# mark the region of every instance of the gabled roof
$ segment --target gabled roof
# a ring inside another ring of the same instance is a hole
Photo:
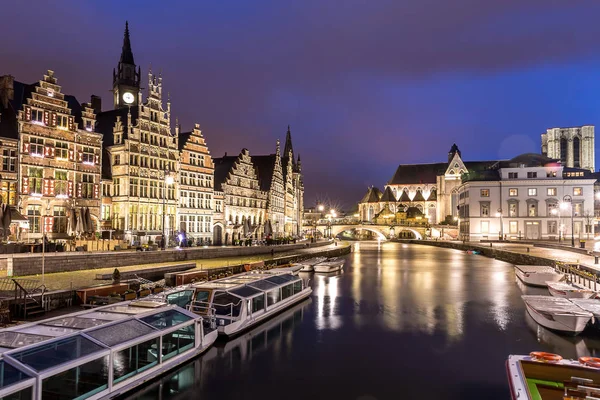
[[[381,191],[378,188],[374,187],[370,187],[360,203],[375,203],[379,202],[382,195]]]
[[[437,201],[437,192],[434,188],[433,190],[431,190],[429,195],[427,199],[427,201]]]
[[[381,202],[396,202],[396,199],[390,187],[391,186],[387,186],[383,194],[380,199]]]
[[[388,184],[400,184],[423,183],[436,183],[436,179],[438,175],[443,175],[447,168],[447,163],[432,163],[430,164],[419,164],[399,165],[394,175]]]
[[[409,218],[413,218],[418,216],[422,216],[424,214],[416,207],[408,207],[407,211],[406,209],[407,217]]]
[[[239,156],[229,156],[225,155],[224,157],[218,158],[213,159],[215,167],[214,174],[214,189],[218,191],[222,191],[222,185],[225,181],[227,177],[229,172],[235,163]]]
[[[402,193],[398,201],[399,202],[410,202],[411,200],[406,191],[402,191]]]
[[[17,120],[19,111],[23,109],[23,105],[26,101],[26,99],[31,97],[31,93],[35,91],[35,87],[39,84],[26,84],[17,81],[13,81],[14,93],[13,99],[4,99],[8,101],[3,105],[3,99],[0,98],[0,136],[10,138],[18,139],[18,124]],[[12,79],[12,77],[8,77],[8,79]]]
[[[113,130],[117,117],[121,116],[121,122],[124,128],[123,139],[128,139],[127,131],[128,133],[127,117],[129,109],[131,113],[131,122],[134,127],[136,125],[138,117],[138,106],[133,106],[131,107],[125,107],[107,111],[98,113],[96,117],[96,132],[99,132],[103,134],[103,146],[110,146],[114,145],[114,141]]]
[[[256,156],[251,156],[252,163],[253,163],[257,171],[259,181],[261,190],[267,192],[270,190],[274,171],[275,167],[276,157],[275,153],[270,155]]]
[[[103,146],[102,151],[102,169],[101,178],[104,179],[112,179],[112,175],[111,160],[110,154],[107,149],[107,148]]]
[[[550,164],[554,164],[558,165],[560,164],[559,160],[553,159],[548,157],[541,154],[531,153],[525,153],[517,156],[507,161],[503,161],[499,163],[500,168],[514,168],[523,165],[526,167],[534,167],[545,166]]]
[[[415,195],[413,199],[411,200],[414,202],[421,201],[425,201],[425,198],[423,196],[422,191],[418,190]]]
[[[190,132],[186,132],[182,133],[179,134],[178,145],[179,152],[180,151],[182,151],[185,145],[188,141],[190,138],[192,134],[191,130]]]

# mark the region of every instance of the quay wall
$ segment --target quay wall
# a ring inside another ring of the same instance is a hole
[[[471,244],[466,244],[453,242],[425,240],[404,240],[401,242],[406,243],[419,244],[454,249],[463,251],[472,250],[478,250],[482,255],[517,265],[539,265],[556,266],[556,260],[526,254],[516,253],[499,249],[493,247],[478,246],[474,246]]]
[[[204,259],[231,257],[241,257],[273,253],[279,253],[306,248],[307,243],[274,246],[232,247],[186,248],[178,250],[154,251],[143,252],[139,251],[89,252],[51,253],[45,255],[45,273],[65,272],[103,268],[116,268],[143,264],[194,261]],[[10,255],[0,258],[0,271],[6,271],[12,276],[22,276],[40,274],[43,256],[37,252],[32,255]],[[326,245],[330,242],[316,242],[307,246],[312,248]]]

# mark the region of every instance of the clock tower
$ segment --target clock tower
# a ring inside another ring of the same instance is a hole
[[[138,101],[138,96],[140,89],[140,68],[136,68],[133,55],[131,48],[130,37],[127,21],[126,23],[122,51],[119,63],[117,69],[113,69],[113,82],[114,108],[120,108],[130,106],[137,105]]]

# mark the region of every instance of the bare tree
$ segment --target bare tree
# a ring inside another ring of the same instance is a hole
[[[585,227],[586,233],[586,237],[589,241],[589,235],[594,232],[592,232],[594,220],[594,214],[588,210],[587,209],[583,215],[585,223],[586,229]]]

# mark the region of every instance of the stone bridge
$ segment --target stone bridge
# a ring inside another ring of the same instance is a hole
[[[458,236],[458,230],[457,226],[445,225],[413,224],[388,224],[384,225],[380,224],[362,223],[334,223],[328,224],[320,223],[313,227],[326,237],[335,237],[344,231],[355,230],[364,230],[372,232],[380,239],[383,240],[407,236],[410,238],[421,240],[425,238],[438,238],[443,237],[456,239]]]

